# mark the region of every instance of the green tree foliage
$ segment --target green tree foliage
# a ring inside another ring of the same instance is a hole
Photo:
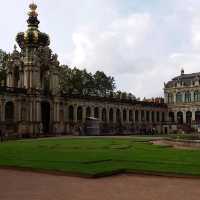
[[[9,55],[10,54],[8,54],[4,51],[0,49],[0,83],[4,82],[5,84],[6,80],[6,74],[7,62]]]
[[[104,96],[108,93],[113,92],[115,88],[115,81],[113,77],[107,76],[104,72],[98,71],[93,75],[92,73],[88,73],[86,69],[82,70],[76,68],[76,67],[72,69],[65,65],[64,64],[61,68],[61,72],[60,77],[61,88],[64,93],[72,94],[72,93],[76,94],[87,95],[93,95]]]

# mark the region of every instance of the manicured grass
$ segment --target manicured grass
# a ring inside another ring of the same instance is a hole
[[[150,144],[147,139],[126,138],[58,138],[54,139],[42,139],[18,141],[13,141],[0,144],[0,166],[10,166],[30,168],[34,170],[52,170],[71,173],[78,173],[88,175],[109,174],[115,171],[121,171],[128,172],[133,171],[144,172],[169,173],[183,175],[191,175],[200,176],[200,150],[180,150],[167,147],[157,146]]]

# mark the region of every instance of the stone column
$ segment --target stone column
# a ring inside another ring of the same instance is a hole
[[[185,92],[182,92],[182,102],[185,102]]]
[[[91,117],[94,117],[94,107],[92,105],[91,110]]]
[[[123,109],[120,109],[120,113],[121,123],[124,124],[123,115]]]
[[[186,124],[186,111],[182,111],[183,113],[183,123]]]
[[[116,108],[113,108],[113,123],[116,123]]]
[[[197,111],[193,110],[192,111],[192,121],[195,122],[195,112]]]
[[[141,110],[138,110],[138,122],[141,123]]]
[[[110,121],[109,117],[111,116],[109,116],[110,108],[108,107],[106,107],[106,122],[109,123]]]
[[[132,110],[133,114],[133,123],[135,123],[135,110]]]
[[[101,123],[102,121],[102,109],[103,108],[99,107],[99,119]]]
[[[174,105],[176,102],[176,93],[173,94],[174,100]]]
[[[38,101],[36,102],[37,110],[37,115],[36,113],[37,117],[37,122],[41,122],[41,105],[40,101]]]
[[[86,120],[86,106],[82,106],[83,112],[83,122],[87,121]]]
[[[129,116],[129,110],[127,108],[126,117],[126,123],[130,123]]]
[[[191,91],[191,102],[194,102],[194,91]]]
[[[152,123],[152,111],[149,111],[149,123]]]
[[[74,107],[74,122],[77,123],[77,110],[78,108],[76,104]]]

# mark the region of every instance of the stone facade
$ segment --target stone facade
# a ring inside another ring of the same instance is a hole
[[[39,31],[38,26],[40,22],[37,17],[38,15],[36,11],[37,7],[35,4],[31,4],[30,7],[29,17],[27,21],[28,27],[26,31],[17,34],[16,40],[21,50],[18,52],[15,45],[14,50],[10,55],[7,64],[7,81],[6,86],[0,88],[0,125],[1,130],[7,134],[19,136],[34,136],[60,134],[80,134],[80,128],[84,131],[84,125],[87,118],[92,117],[99,120],[102,134],[119,134],[144,133],[152,131],[163,132],[168,132],[168,109],[165,104],[159,103],[144,102],[133,100],[126,100],[111,98],[96,97],[72,95],[71,96],[62,94],[59,83],[59,73],[60,67],[57,55],[52,53],[51,49],[49,48],[50,40],[48,35]]]
[[[164,91],[165,95],[165,102],[168,106],[169,110],[169,118],[170,122],[174,123],[181,127],[181,126],[189,129],[192,128],[197,129],[198,125],[200,125],[200,73],[185,74],[183,69],[180,76],[176,77],[170,81],[166,84],[165,85]]]

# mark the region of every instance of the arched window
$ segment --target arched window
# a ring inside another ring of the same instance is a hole
[[[78,107],[77,112],[77,119],[78,121],[82,121],[83,117],[83,111],[82,107]]]
[[[186,123],[189,125],[191,125],[192,121],[192,112],[191,111],[187,111],[186,114]]]
[[[99,117],[99,108],[97,107],[95,107],[94,112],[94,117],[98,119]]]
[[[169,118],[170,122],[175,122],[174,112],[169,112]]]
[[[143,109],[141,112],[141,120],[144,121],[145,121],[145,113]]]
[[[112,122],[113,122],[113,109],[111,108],[109,112],[109,121]]]
[[[177,118],[178,124],[183,124],[183,113],[181,111],[177,113]]]
[[[88,107],[86,109],[86,118],[91,117],[91,109],[92,108]]]
[[[131,110],[129,110],[129,122],[133,122],[133,111]]]
[[[146,111],[146,121],[149,122],[150,120],[150,112],[148,111]]]
[[[157,112],[156,116],[157,115],[157,116],[156,119],[157,117],[157,122],[160,122],[160,112]]]
[[[135,112],[135,121],[138,122],[139,120],[139,114],[137,109]]]
[[[74,108],[75,107],[71,106],[69,108],[69,120],[72,121],[74,120]]]
[[[187,103],[191,102],[191,94],[188,90],[185,94],[185,102]]]
[[[117,108],[116,115],[116,119],[118,123],[121,122],[121,111],[118,109]]]
[[[127,112],[125,108],[123,111],[123,121],[125,122],[127,119]]]
[[[182,93],[178,92],[176,95],[176,101],[177,103],[181,103],[182,101]]]
[[[105,122],[106,122],[107,118],[106,117],[106,111],[105,107],[102,111],[102,121]]]
[[[14,106],[13,102],[7,102],[5,106],[5,120],[8,121],[14,121]]]
[[[152,111],[151,116],[152,121],[154,124],[155,120],[155,115],[154,111]]]
[[[169,93],[168,96],[168,103],[173,103],[174,101],[174,99],[172,98],[174,98],[173,94]]]

